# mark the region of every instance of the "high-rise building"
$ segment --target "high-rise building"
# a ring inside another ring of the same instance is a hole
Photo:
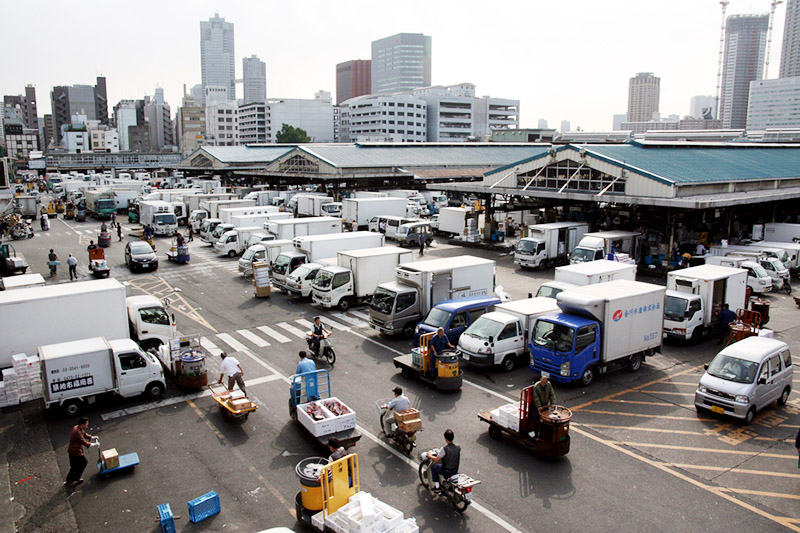
[[[800,76],[765,80],[756,80],[751,82],[750,86],[746,128],[750,130],[764,130],[768,128],[790,128],[795,129],[800,128]]]
[[[137,119],[136,106],[135,100],[123,100],[114,106],[113,111],[113,122],[118,132],[119,140],[119,149],[124,152],[130,151],[129,132],[128,127],[138,125]]]
[[[235,67],[234,44],[234,25],[216,14],[215,16],[207,21],[200,21],[201,35],[201,80],[204,91],[207,87],[214,86],[227,87],[227,99],[231,101],[235,100]]]
[[[264,62],[259,59],[255,54],[248,58],[243,58],[243,103],[264,102],[266,99],[266,67]]]
[[[184,94],[182,105],[178,110],[176,117],[176,133],[181,153],[184,157],[187,156],[197,148],[205,143],[206,129],[205,112],[205,108],[191,96],[186,95],[184,86]]]
[[[708,120],[716,119],[717,104],[716,97],[709,95],[699,95],[691,98],[690,105],[690,111],[689,115],[694,118]]]
[[[538,124],[537,128],[540,129],[548,129],[548,123],[547,119],[541,118],[539,119],[538,120]]]
[[[371,60],[351,60],[336,65],[336,101],[337,105],[348,99],[358,96],[369,94],[371,90]]]
[[[431,37],[421,34],[401,33],[372,42],[371,79],[371,93],[388,93],[411,90],[431,85]]]
[[[146,96],[144,100],[144,109],[145,121],[149,124],[150,132],[151,150],[155,152],[166,151],[171,151],[175,148],[174,133],[174,128],[171,116],[170,106],[165,102],[163,94],[163,88],[156,88],[155,93],[153,97]]]
[[[719,106],[719,115],[723,129],[742,129],[746,128],[750,81],[762,79],[764,65],[769,19],[769,15],[733,15],[728,17],[726,23],[721,92]]]
[[[560,133],[565,134],[563,133],[567,133],[571,131],[571,124],[569,120],[562,120],[561,122],[560,129]]]
[[[61,128],[66,125],[70,125],[74,114],[86,115],[87,120],[96,120],[105,125],[109,125],[106,90],[106,81],[104,77],[97,77],[95,86],[84,85],[64,86],[54,86],[51,92],[54,144],[61,144]]]
[[[627,122],[627,114],[614,114],[612,118],[612,131],[620,131],[622,128],[622,123]]]
[[[25,95],[8,95],[4,96],[4,107],[19,108],[19,113],[18,117],[24,124],[26,128],[33,129],[38,129],[38,116],[35,89],[34,86],[29,84],[25,88]]]
[[[660,78],[653,75],[653,73],[646,72],[644,73],[639,73],[634,77],[629,79],[628,109],[627,112],[627,122],[642,122],[652,120],[659,111],[660,89]]]
[[[800,76],[800,0],[787,0],[783,40],[782,41],[781,60],[780,64],[779,77],[782,78]]]
[[[359,96],[345,102],[341,106],[340,129],[340,141],[345,143],[354,142],[425,142],[427,138],[427,105],[425,101],[408,93],[386,95],[374,94]],[[414,120],[407,120],[412,116]]]

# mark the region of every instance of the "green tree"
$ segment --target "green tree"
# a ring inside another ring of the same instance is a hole
[[[276,135],[277,143],[310,143],[311,139],[308,135],[306,131],[301,128],[296,128],[285,123],[283,123],[280,131]]]

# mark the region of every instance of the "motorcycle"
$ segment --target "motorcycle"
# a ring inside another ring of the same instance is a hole
[[[322,355],[316,353],[314,349],[314,341],[313,332],[309,331],[306,334],[306,340],[309,352],[315,359],[319,359],[320,357],[324,357],[328,364],[333,365],[336,359],[336,356],[332,346],[328,339],[332,333],[323,334],[322,338],[320,339],[319,348]]]
[[[423,452],[420,457],[419,474],[420,482],[434,497],[439,496],[445,497],[455,510],[460,513],[463,513],[471,503],[472,495],[472,488],[481,482],[470,477],[464,474],[456,474],[445,479],[440,477],[440,484],[441,492],[438,493],[433,490],[435,485],[431,468],[433,461],[427,454],[436,455],[437,450],[433,449],[428,452]]]
[[[416,445],[416,436],[417,430],[413,431],[405,431],[395,425],[394,433],[390,436],[387,435],[387,439],[392,441],[399,446],[404,453],[410,454],[413,449]],[[383,399],[376,402],[376,406],[379,412],[379,421],[380,427],[383,427],[383,416],[387,409],[385,406],[390,402],[390,399]]]
[[[11,227],[10,232],[11,236],[13,240],[19,240],[34,237],[34,231],[32,226],[29,220],[23,221],[25,222],[20,222]]]

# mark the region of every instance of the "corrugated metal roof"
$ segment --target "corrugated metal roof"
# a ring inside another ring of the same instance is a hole
[[[800,147],[752,147],[746,145],[702,147],[644,146],[634,143],[626,145],[600,145],[570,146],[574,149],[584,148],[587,153],[632,170],[640,170],[643,174],[678,184],[788,178],[800,176]]]
[[[295,149],[294,145],[276,146],[203,146],[198,149],[223,163],[229,164],[246,163],[269,163],[280,157],[286,153]]]

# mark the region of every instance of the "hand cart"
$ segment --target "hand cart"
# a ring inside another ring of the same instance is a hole
[[[289,379],[290,385],[289,413],[291,418],[299,422],[306,432],[314,438],[320,449],[327,450],[327,442],[331,437],[335,437],[342,447],[348,448],[354,445],[361,438],[361,434],[355,427],[355,413],[351,408],[344,406],[350,413],[342,418],[321,420],[319,426],[302,408],[312,403],[331,398],[330,375],[328,370],[322,369],[310,372],[292,375]],[[352,425],[344,421],[352,415]]]
[[[213,399],[219,404],[221,412],[226,421],[244,423],[248,418],[250,413],[256,411],[258,406],[250,401],[248,406],[241,408],[237,408],[232,405],[231,393],[234,391],[228,391],[226,387],[218,383],[211,383],[207,385],[212,394]]]
[[[134,469],[140,462],[138,454],[134,452],[127,454],[118,456],[118,466],[107,467],[102,457],[100,449],[100,443],[98,437],[92,437],[92,445],[98,448],[98,458],[97,463],[98,475],[102,478],[106,478],[115,473]]]

